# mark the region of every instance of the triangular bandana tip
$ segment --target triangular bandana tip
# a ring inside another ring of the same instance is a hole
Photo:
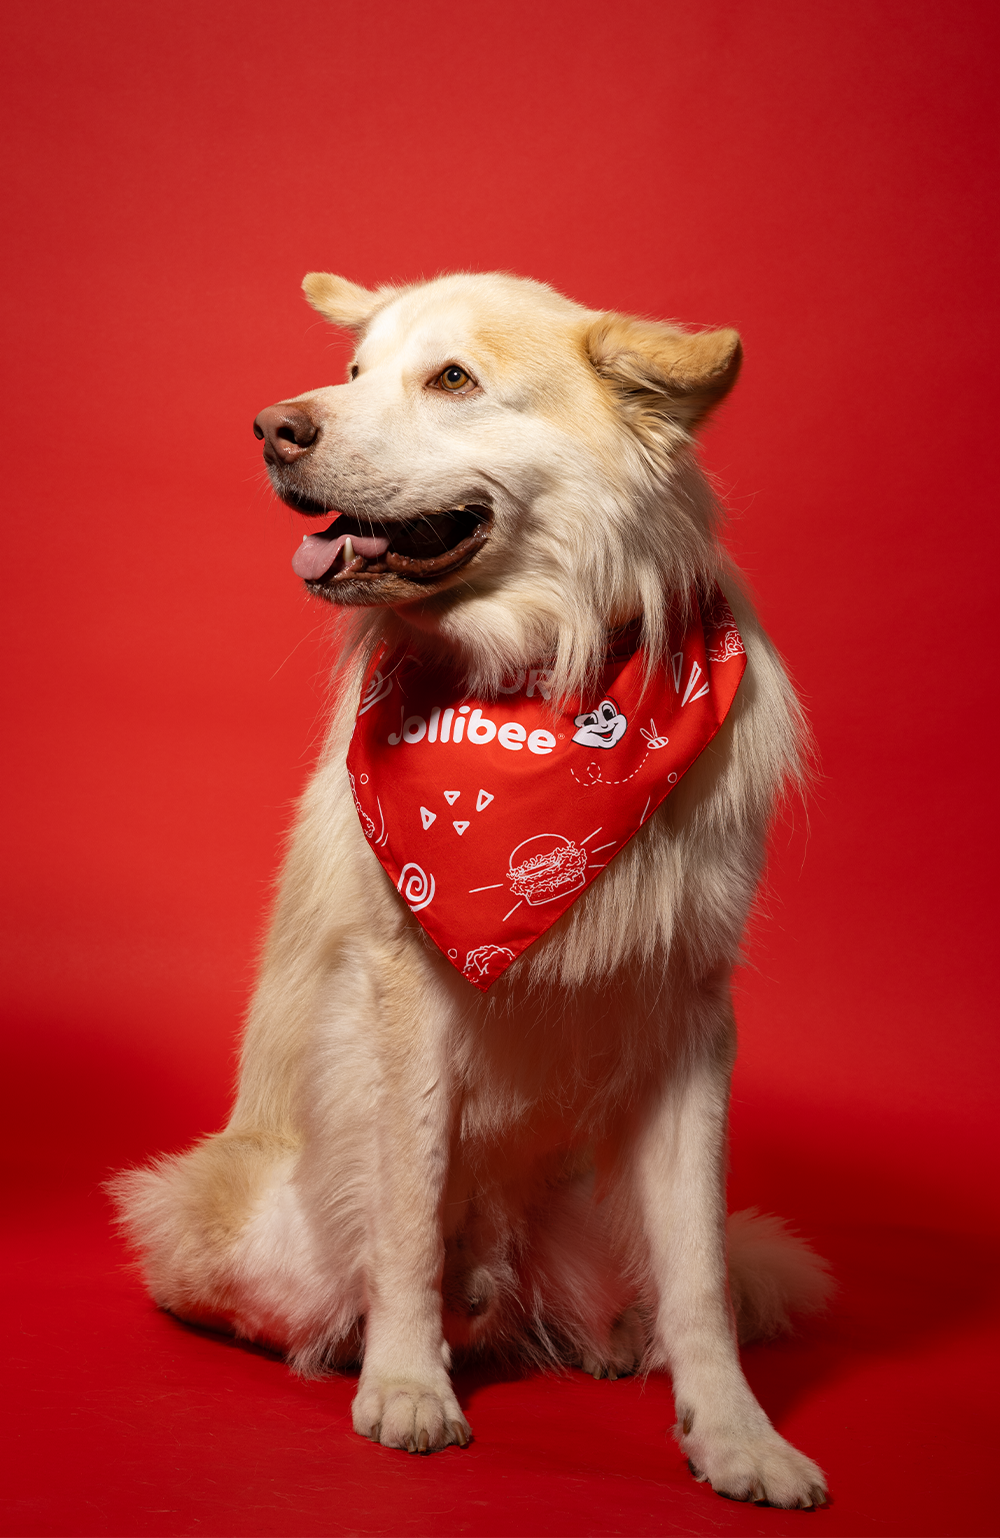
[[[672,623],[667,656],[647,679],[645,653],[636,643],[635,627],[613,641],[598,690],[553,713],[542,667],[519,672],[506,681],[497,701],[469,696],[461,680],[403,650],[377,653],[368,669],[347,759],[351,788],[365,836],[399,893],[439,948],[472,985],[485,992],[519,955],[564,913],[651,816],[717,732],[732,705],[746,662],[742,639],[722,592],[716,588],[684,627]],[[459,810],[457,817],[440,816],[435,808]]]

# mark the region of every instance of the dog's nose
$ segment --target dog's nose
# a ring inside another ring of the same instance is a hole
[[[319,434],[319,426],[301,404],[284,405],[280,404],[263,409],[253,423],[253,431],[256,438],[264,442],[263,457],[269,463],[277,466],[290,464],[310,451]]]

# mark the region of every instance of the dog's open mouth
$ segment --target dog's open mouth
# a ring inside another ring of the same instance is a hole
[[[404,520],[374,520],[342,513],[321,533],[305,536],[292,560],[293,571],[307,582],[327,586],[348,580],[375,578],[389,573],[418,582],[437,580],[466,564],[488,540],[492,518],[490,510],[483,506],[465,506]]]

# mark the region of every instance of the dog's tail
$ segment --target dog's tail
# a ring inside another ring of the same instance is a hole
[[[752,1208],[730,1215],[727,1226],[730,1289],[741,1343],[771,1338],[792,1328],[792,1315],[807,1315],[823,1310],[836,1288],[829,1265],[805,1241],[794,1234],[783,1220]]]

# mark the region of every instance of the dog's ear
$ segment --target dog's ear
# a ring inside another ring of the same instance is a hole
[[[608,312],[591,322],[585,337],[586,351],[595,370],[608,385],[627,420],[642,436],[665,419],[691,432],[725,396],[736,382],[742,359],[742,345],[737,331],[728,329],[692,333],[664,323],[656,323]]]
[[[327,273],[313,272],[305,276],[302,287],[308,301],[316,309],[331,323],[356,332],[364,330],[374,313],[403,290],[384,285],[377,290],[368,290],[342,277]]]

